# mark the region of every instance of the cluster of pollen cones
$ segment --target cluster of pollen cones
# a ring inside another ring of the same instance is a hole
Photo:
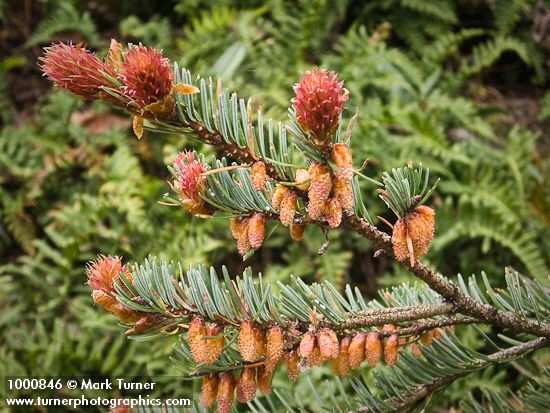
[[[384,325],[379,330],[351,333],[338,333],[327,327],[301,332],[292,328],[285,330],[276,325],[264,327],[260,324],[245,319],[240,324],[237,337],[237,347],[243,361],[243,365],[239,372],[209,373],[202,377],[201,402],[205,407],[217,406],[217,412],[224,413],[230,410],[235,399],[243,404],[256,398],[257,389],[263,395],[270,393],[272,374],[281,362],[286,364],[288,379],[292,382],[296,381],[301,371],[327,362],[335,375],[342,376],[348,375],[351,369],[359,368],[365,361],[368,366],[375,367],[382,359],[387,366],[393,366],[397,361],[399,352],[408,344],[412,352],[420,357],[421,351],[419,346],[427,346],[446,331],[437,329],[425,331],[418,336],[399,336],[397,326],[393,325]],[[224,328],[214,323],[209,324],[197,315],[190,324],[187,341],[195,362],[210,365],[215,363],[224,348]]]

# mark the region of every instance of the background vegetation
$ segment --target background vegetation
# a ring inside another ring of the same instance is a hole
[[[195,73],[222,77],[228,86],[264,108],[265,116],[284,121],[293,85],[303,71],[317,65],[337,71],[351,93],[346,115],[350,118],[356,106],[361,108],[352,144],[355,159],[370,159],[365,173],[374,176],[410,160],[421,161],[443,180],[436,194],[436,238],[425,261],[448,276],[486,271],[493,284],[500,284],[507,264],[545,283],[550,268],[550,155],[549,118],[550,6],[541,0],[377,0],[368,2],[347,0],[255,1],[251,0],[109,1],[44,0],[16,2],[0,0],[0,222],[0,371],[7,375],[49,375],[164,376],[159,391],[168,395],[188,396],[196,384],[168,379],[177,373],[169,359],[172,342],[143,343],[126,340],[111,316],[94,308],[85,282],[84,263],[99,253],[121,254],[127,260],[141,260],[150,253],[189,262],[228,266],[235,273],[249,265],[272,280],[287,280],[291,273],[310,280],[328,279],[340,286],[349,281],[373,296],[378,288],[408,280],[410,276],[382,258],[374,259],[371,245],[355,236],[332,233],[328,253],[316,256],[322,238],[318,228],[308,228],[304,244],[289,243],[285,230],[276,231],[261,250],[243,264],[223,222],[193,219],[182,211],[157,204],[168,189],[166,165],[184,145],[211,152],[182,137],[148,134],[138,143],[132,135],[128,117],[97,103],[89,104],[60,91],[51,90],[35,64],[42,47],[54,41],[82,42],[104,54],[112,37],[162,48],[167,56]],[[494,369],[456,384],[440,405],[455,405],[477,387],[516,388],[524,379],[515,369],[535,371],[546,362],[540,355],[507,368]],[[373,215],[377,215],[374,186],[362,188]],[[315,402],[304,376],[297,390],[303,400]],[[485,346],[464,328],[463,340],[476,349]],[[318,383],[326,372],[319,368],[308,375]]]

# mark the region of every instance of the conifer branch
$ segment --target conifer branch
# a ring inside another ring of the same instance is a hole
[[[384,412],[389,413],[394,413],[409,412],[424,399],[429,395],[462,377],[471,373],[472,369],[437,379],[432,382],[421,385],[405,397],[400,399],[389,400],[395,403],[395,408],[389,410],[385,409]],[[550,338],[542,337],[538,338],[492,354],[483,359],[477,361],[476,370],[491,364],[498,363],[523,355],[531,351],[541,348],[546,347],[550,345]],[[369,407],[363,407],[348,413],[372,413],[376,411]]]
[[[477,302],[459,290],[457,286],[451,282],[446,280],[430,268],[419,262],[412,268],[406,263],[401,264],[404,266],[416,276],[423,281],[431,288],[442,296],[446,300],[455,304],[458,311],[462,313],[482,320],[489,324],[508,329],[515,333],[527,333],[539,336],[550,337],[550,324],[529,320],[521,320],[511,312],[498,310],[491,306]],[[367,222],[352,216],[348,215],[345,222],[357,232],[363,235],[373,243],[374,247],[381,250],[389,256],[393,256],[392,246],[390,237]]]
[[[349,319],[332,327],[339,330],[363,328],[361,327],[379,326],[385,324],[393,324],[401,322],[423,319],[450,313],[456,310],[453,303],[441,303],[432,305],[389,308],[363,312],[355,315]]]
[[[289,110],[290,126],[278,125],[278,135],[271,119],[264,124],[261,109],[253,123],[250,104],[211,79],[193,79],[189,71],[172,68],[159,51],[139,45],[123,50],[121,45],[113,41],[108,59],[102,60],[80,46],[57,44],[46,50],[43,71],[55,84],[87,99],[100,99],[125,109],[134,116],[133,129],[139,139],[143,135],[145,119],[160,132],[181,133],[214,146],[240,165],[229,165],[225,158],[205,162],[203,155],[192,152],[179,152],[170,170],[175,178],[171,184],[181,205],[195,216],[208,217],[217,214],[230,217],[230,229],[244,258],[263,245],[266,219],[276,219],[289,228],[292,239],[301,241],[306,223],[321,226],[324,231],[342,226],[368,239],[376,251],[396,260],[424,283],[420,286],[405,285],[383,293],[381,299],[367,302],[359,291],[348,286],[341,292],[329,283],[309,285],[294,277],[291,285],[279,283],[279,293],[273,293],[271,285],[247,270],[241,277],[231,277],[224,267],[220,278],[214,269],[196,265],[184,273],[180,264],[157,263],[155,259],[133,267],[131,272],[117,257],[100,257],[86,269],[93,299],[129,327],[126,333],[133,339],[147,340],[180,333],[174,361],[184,372],[203,377],[202,405],[209,408],[217,399],[218,411],[227,413],[232,405],[236,385],[239,402],[253,401],[258,386],[263,394],[271,392],[271,373],[285,361],[290,381],[295,381],[301,367],[314,367],[328,361],[335,376],[344,376],[365,361],[371,368],[383,359],[389,369],[375,379],[386,399],[377,399],[359,381],[352,382],[364,406],[357,411],[408,411],[431,393],[461,377],[493,363],[506,361],[550,344],[550,290],[507,268],[506,289],[494,291],[482,272],[483,285],[473,275],[466,283],[460,275],[456,284],[418,261],[428,250],[435,228],[435,211],[424,204],[439,181],[429,188],[429,170],[409,165],[382,174],[382,183],[366,178],[377,185],[379,196],[396,217],[391,236],[373,226],[361,195],[349,145],[354,119],[345,133],[341,132],[342,110],[349,93],[333,72],[318,68],[305,73],[294,87],[296,95]],[[539,337],[486,357],[462,345],[453,334],[455,324],[487,324],[519,336],[530,334]],[[292,147],[303,155],[304,169],[289,154]],[[236,384],[233,372],[241,374]]]

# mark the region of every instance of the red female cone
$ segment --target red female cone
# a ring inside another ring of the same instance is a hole
[[[329,146],[331,141],[331,136],[337,129],[344,102],[348,99],[348,93],[346,89],[343,89],[343,82],[338,81],[335,73],[322,69],[315,68],[311,71],[306,72],[301,78],[299,83],[294,86],[294,90],[297,96],[291,99],[295,113],[296,121],[305,132],[307,132],[313,144],[321,148],[325,148]]]

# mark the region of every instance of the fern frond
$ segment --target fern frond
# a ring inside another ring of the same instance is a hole
[[[532,7],[533,3],[529,0],[498,0],[494,11],[495,25],[501,35],[506,35],[510,33],[523,14],[528,12]]]
[[[550,372],[545,368],[542,372],[541,376],[531,380],[525,385],[516,394],[507,391],[483,390],[483,398],[481,401],[470,395],[469,399],[462,402],[461,405],[465,413],[538,413],[546,410],[550,402],[550,383],[549,376]]]
[[[457,20],[453,5],[450,1],[435,1],[431,0],[427,1],[417,0],[401,0],[401,4],[402,6],[416,11],[422,14],[437,18],[447,23],[455,23]]]
[[[96,28],[95,24],[92,19],[91,14],[87,11],[80,13],[71,2],[60,2],[54,12],[40,23],[33,34],[28,40],[25,45],[30,47],[49,42],[54,34],[65,32],[76,32],[82,34],[87,40],[90,45],[98,45],[102,42]]]
[[[466,41],[486,34],[486,30],[474,28],[475,29],[463,29],[455,33],[454,32],[446,33],[438,37],[425,51],[422,57],[425,62],[430,65],[438,66],[447,58],[454,55],[458,50],[461,44]]]
[[[514,37],[499,36],[485,42],[477,46],[473,49],[471,63],[463,62],[459,70],[458,75],[464,79],[481,72],[485,69],[491,67],[500,57],[504,52],[514,52],[526,64],[530,66],[532,63],[528,48],[524,42]]]
[[[471,206],[463,205],[459,208],[461,218],[460,223],[455,223],[444,230],[438,238],[433,241],[432,248],[440,250],[463,239],[482,238],[484,242],[481,251],[485,253],[489,250],[490,242],[494,242],[509,250],[525,267],[529,273],[540,280],[544,280],[548,273],[548,267],[539,249],[535,235],[531,232],[526,232],[523,226],[516,221],[506,223],[500,217],[487,210],[478,209],[474,210]]]

